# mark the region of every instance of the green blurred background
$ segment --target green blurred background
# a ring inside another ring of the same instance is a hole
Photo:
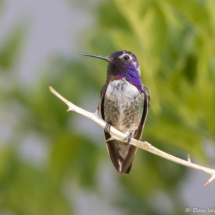
[[[101,89],[106,79],[106,71],[107,63],[99,60],[80,56],[80,52],[107,55],[119,50],[128,50],[134,52],[140,63],[142,74],[142,81],[149,89],[151,100],[149,112],[142,139],[166,152],[187,160],[187,153],[189,153],[193,162],[213,168],[215,167],[215,18],[215,0],[209,0],[109,0],[104,1],[88,0],[0,0],[0,205],[0,215],[40,215],[101,214],[110,215],[133,214],[185,214],[185,207],[212,208],[215,204],[215,182],[203,187],[209,176],[201,172],[181,166],[141,150],[136,155],[131,173],[126,176],[120,176],[113,166],[106,149],[102,128],[90,120],[72,112],[66,112],[67,106],[49,92],[48,86],[51,86],[72,102],[94,113],[98,103]]]

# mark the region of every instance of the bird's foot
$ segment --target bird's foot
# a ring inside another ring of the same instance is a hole
[[[129,144],[133,136],[133,133],[129,133],[129,135],[122,141],[126,141],[127,139],[127,144]]]
[[[106,131],[104,132],[110,132],[111,123],[109,122],[107,122],[104,130]]]

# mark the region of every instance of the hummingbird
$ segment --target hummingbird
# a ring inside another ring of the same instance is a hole
[[[108,56],[96,55],[85,53],[80,54],[91,57],[99,58],[108,62],[106,82],[101,91],[99,107],[101,117],[106,123],[104,133],[107,149],[112,162],[116,169],[121,174],[127,174],[130,172],[137,149],[138,148],[128,143],[133,139],[139,140],[141,139],[143,130],[147,115],[150,99],[148,88],[144,86],[141,80],[141,72],[139,64],[135,55],[129,51],[124,50],[115,52]],[[110,125],[126,135],[125,140],[121,141],[112,139],[110,133]]]

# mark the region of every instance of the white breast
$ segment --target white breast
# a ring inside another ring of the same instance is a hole
[[[129,116],[125,115],[124,111],[133,105],[136,101],[138,102],[141,98],[141,94],[137,88],[124,79],[120,79],[122,80],[116,80],[109,83],[105,96],[106,99],[111,101],[114,102],[115,106],[118,110],[119,112],[117,125],[116,123],[115,128],[119,130],[124,133],[128,134],[136,130],[140,122],[138,121],[134,122],[130,124],[130,128],[127,128],[125,123],[121,123]]]
[[[123,79],[113,81],[109,83],[106,93],[106,97],[113,101],[115,101],[119,104],[121,104],[125,105],[126,103],[129,104],[130,104],[130,102],[138,98],[139,98],[140,93],[138,89],[133,85],[127,81],[123,78]]]

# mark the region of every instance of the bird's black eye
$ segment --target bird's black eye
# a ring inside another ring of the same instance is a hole
[[[129,58],[128,54],[127,56],[126,54],[124,57],[124,60],[128,60]]]

